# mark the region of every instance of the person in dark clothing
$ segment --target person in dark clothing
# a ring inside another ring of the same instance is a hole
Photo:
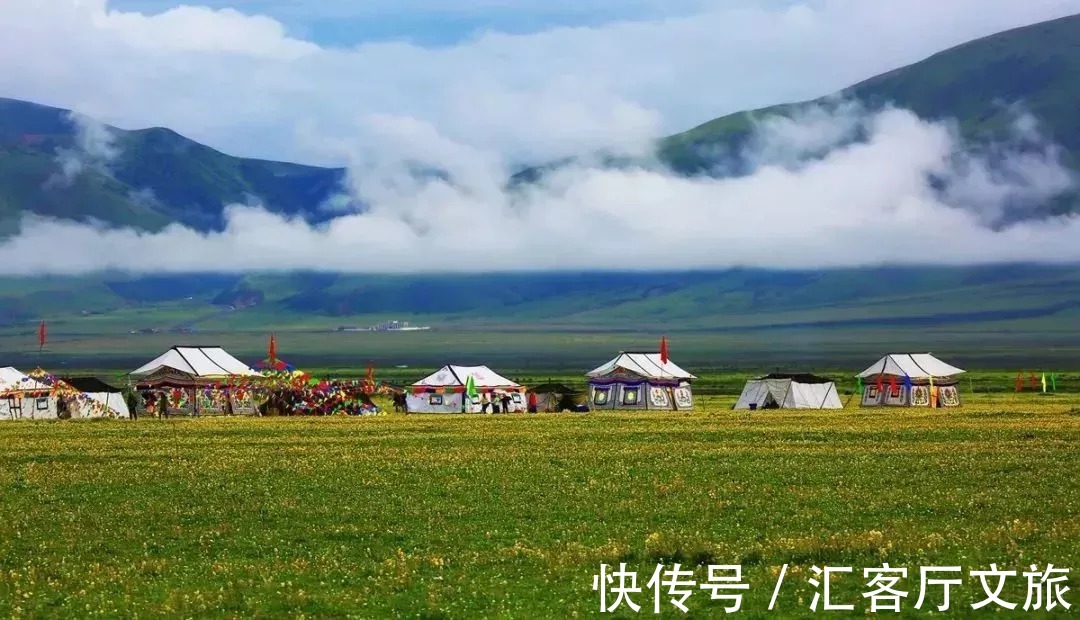
[[[503,394],[501,398],[502,408],[503,413],[509,413],[510,409],[511,397],[507,394]]]

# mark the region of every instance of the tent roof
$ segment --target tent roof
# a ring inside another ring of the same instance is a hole
[[[605,364],[598,367],[586,374],[587,378],[597,378],[602,377],[618,369],[622,369],[650,379],[696,379],[697,377],[678,366],[669,359],[666,364],[661,361],[660,353],[636,352],[621,352],[616,357]]]
[[[519,384],[500,375],[486,366],[469,366],[447,365],[433,373],[411,385],[416,386],[438,387],[445,386],[464,386],[469,376],[472,376],[476,387],[520,387]]]
[[[924,354],[887,354],[857,376],[864,378],[880,375],[904,376],[915,378],[948,377],[966,372],[965,371],[941,361],[928,352]]]
[[[171,368],[198,377],[214,377],[238,375],[245,376],[256,376],[260,374],[219,347],[183,346],[174,346],[158,357],[132,372],[131,375],[148,375],[165,368]]]
[[[755,378],[756,380],[773,379],[790,379],[796,383],[807,384],[816,384],[831,383],[834,381],[828,378],[806,373],[770,373],[770,374]]]
[[[13,367],[0,367],[0,391],[34,391],[51,390],[50,386],[32,378]]]
[[[119,393],[123,391],[119,388],[108,384],[95,377],[61,377],[60,380],[70,386],[84,393]]]

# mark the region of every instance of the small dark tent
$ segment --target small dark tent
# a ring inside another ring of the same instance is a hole
[[[587,394],[584,390],[575,388],[564,384],[550,381],[530,388],[528,391],[537,395],[537,412],[588,411],[588,401]]]

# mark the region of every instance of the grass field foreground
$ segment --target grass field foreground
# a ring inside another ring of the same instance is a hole
[[[657,563],[693,565],[700,583],[709,564],[741,564],[748,584],[743,616],[811,616],[810,566],[851,566],[856,572],[834,581],[832,599],[866,611],[864,567],[906,566],[904,611],[914,611],[920,565],[960,565],[966,582],[953,588],[951,615],[980,616],[969,604],[984,597],[978,581],[966,572],[997,566],[1022,571],[1032,563],[1080,569],[1080,460],[1080,397],[1054,397],[1016,396],[987,403],[973,397],[960,411],[847,409],[841,412],[732,412],[730,399],[708,399],[694,413],[470,416],[391,415],[367,418],[207,419],[0,424],[0,612],[4,616],[288,616],[565,618],[598,615],[599,599],[591,583],[602,562],[638,570],[640,615],[654,615],[647,582]],[[723,605],[698,588],[687,601],[691,617],[722,615]],[[774,612],[765,611],[781,564],[791,565]],[[1021,577],[1009,580],[1002,597],[1023,604],[1025,587]],[[684,616],[663,595],[661,609],[666,617]],[[1079,586],[1064,595],[1076,606]]]

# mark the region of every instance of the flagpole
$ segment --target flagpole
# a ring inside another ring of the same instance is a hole
[[[39,324],[38,330],[39,352],[39,362],[38,366],[42,368],[43,350],[46,340],[47,334],[46,329],[46,323],[44,319],[42,319]]]

